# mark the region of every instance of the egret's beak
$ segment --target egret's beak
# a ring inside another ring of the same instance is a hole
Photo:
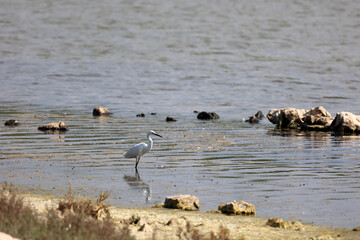
[[[155,135],[159,137],[164,138],[160,135],[155,133],[152,134]]]

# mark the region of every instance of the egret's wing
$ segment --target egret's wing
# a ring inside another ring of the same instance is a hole
[[[146,146],[146,144],[144,143],[140,143],[134,146],[130,149],[127,152],[124,157],[127,158],[135,158],[142,155],[143,151],[143,150]]]

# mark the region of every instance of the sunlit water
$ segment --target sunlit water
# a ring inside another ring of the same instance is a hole
[[[101,191],[111,191],[110,204],[118,206],[150,206],[164,201],[165,196],[177,194],[193,194],[199,197],[202,210],[211,210],[228,201],[244,200],[255,204],[258,217],[279,217],[317,224],[353,227],[360,224],[360,136],[337,136],[330,133],[313,133],[277,130],[266,119],[256,126],[242,120],[260,110],[266,113],[269,109],[289,106],[308,109],[322,104],[333,115],[341,110],[360,114],[358,102],[360,77],[360,4],[356,1],[161,1],[89,1],[4,0],[0,4],[0,181],[8,181],[35,192],[63,195],[71,182],[74,193],[94,198]],[[157,131],[164,139],[154,138],[154,149],[143,157],[139,165],[140,180],[135,177],[134,160],[122,158],[126,150],[136,143],[146,140],[146,132],[150,129]],[[71,130],[64,134],[45,134],[37,130],[38,126],[60,120],[65,121]],[[207,122],[197,120],[193,110],[216,111],[220,116],[220,120]],[[108,107],[113,114],[109,117],[92,118],[92,109],[96,106]],[[23,124],[15,128],[4,127],[4,121],[14,118]],[[179,121],[172,123],[164,122],[169,114]],[[136,114],[144,112],[146,118],[137,118]]]

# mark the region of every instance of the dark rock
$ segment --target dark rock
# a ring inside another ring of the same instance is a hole
[[[260,111],[259,111],[254,115],[257,119],[262,120],[264,117],[263,113]]]
[[[256,114],[250,117],[248,118],[250,119],[245,120],[245,122],[254,123],[259,123],[259,122],[264,116],[262,112],[260,111],[259,110]]]
[[[190,195],[178,195],[174,196],[171,196],[166,198],[165,201],[164,208],[183,209],[182,210],[192,211],[199,210],[199,200],[196,196]]]
[[[203,112],[205,111],[201,112],[197,115],[197,119],[202,120],[206,120],[219,119],[219,115],[214,112]]]
[[[255,215],[256,213],[255,207],[253,204],[243,201],[232,201],[234,202],[229,202],[225,204],[219,206],[218,209],[219,210],[223,213],[225,214],[244,215]]]
[[[154,116],[158,114],[154,112],[151,112],[153,113],[149,113]]]
[[[248,118],[250,119],[245,120],[245,122],[254,123],[259,123],[260,120],[254,115],[250,117]]]
[[[21,125],[21,123],[19,121],[12,119],[10,120],[9,120],[5,122],[5,126],[11,127],[15,127]]]
[[[360,116],[349,112],[341,112],[336,114],[335,118],[329,128],[333,131],[341,133],[360,133]]]
[[[50,123],[46,125],[38,127],[38,130],[45,131],[66,131],[69,129],[66,126],[65,122],[61,121],[57,121],[59,122]]]
[[[196,110],[192,111],[195,113],[200,113]]]
[[[108,109],[107,108],[99,107],[95,107],[93,110],[93,116],[106,116],[110,115],[110,113]]]
[[[177,121],[177,120],[170,116],[167,116],[166,121],[169,122],[173,122]]]
[[[145,117],[145,114],[143,113],[139,113],[141,114],[137,114],[136,117]]]

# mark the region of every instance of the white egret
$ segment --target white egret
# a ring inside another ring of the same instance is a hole
[[[153,140],[151,139],[151,135],[154,135],[162,138],[162,136],[158,134],[153,131],[149,131],[147,134],[148,144],[144,143],[140,143],[134,146],[130,149],[129,149],[125,155],[125,158],[136,158],[136,163],[135,168],[137,171],[137,166],[139,162],[141,157],[152,149],[153,144]]]

